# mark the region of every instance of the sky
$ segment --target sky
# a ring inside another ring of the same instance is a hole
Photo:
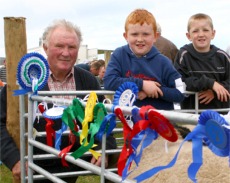
[[[93,48],[114,50],[116,48],[127,43],[123,37],[124,27],[125,20],[129,13],[138,8],[144,8],[151,12],[162,27],[162,35],[172,41],[179,48],[189,43],[188,39],[186,37],[186,32],[187,22],[190,16],[197,13],[205,13],[211,16],[217,34],[211,43],[226,51],[227,46],[230,45],[230,0],[63,0],[0,0],[0,57],[5,57],[4,26],[4,17],[22,17],[26,18],[27,49],[38,47],[39,45],[39,40],[44,30],[53,20],[60,19],[65,19],[70,21],[80,27],[83,35],[83,40],[82,44],[88,45],[89,50]]]

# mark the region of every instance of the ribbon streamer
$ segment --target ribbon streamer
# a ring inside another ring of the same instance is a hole
[[[187,141],[192,140],[193,148],[192,153],[193,151],[193,161],[190,165],[188,169],[188,176],[193,182],[197,183],[196,175],[199,169],[202,165],[202,141],[204,141],[213,153],[219,156],[224,157],[229,155],[229,135],[230,133],[228,128],[223,126],[228,125],[224,118],[220,116],[217,112],[208,110],[201,113],[199,119],[198,124],[193,131],[189,133],[180,145],[179,149],[174,157],[168,165],[155,167],[145,172],[134,178],[138,182],[143,181],[153,176],[158,173],[158,172],[171,167],[175,164],[181,148],[183,144]]]
[[[101,157],[101,154],[89,148],[92,148],[94,144],[94,137],[97,133],[98,132],[102,122],[104,118],[107,113],[105,108],[103,104],[101,103],[99,103],[95,105],[93,112],[94,115],[93,122],[90,123],[90,127],[88,131],[89,135],[90,133],[90,139],[88,144],[87,139],[88,138],[85,138],[81,147],[71,154],[71,156],[72,156],[76,159],[80,157],[86,152],[89,150],[97,160],[100,155]]]
[[[164,138],[170,141],[174,142],[178,139],[177,134],[172,124],[162,115],[154,110],[155,108],[150,105],[145,106],[141,107],[139,111],[138,110],[132,111],[136,119],[140,119],[141,117],[141,120],[140,120],[134,124],[133,128],[130,133],[130,138],[132,150],[132,153],[127,157],[127,161],[125,167],[123,168],[122,175],[122,179],[124,180],[132,171],[128,173],[128,170],[133,160],[136,164],[136,168],[137,167],[140,161],[142,154],[143,150],[152,143],[152,141],[156,139],[158,137],[158,133]],[[141,145],[139,153],[137,151],[138,147],[141,143]],[[135,112],[139,112],[139,115],[135,114]]]

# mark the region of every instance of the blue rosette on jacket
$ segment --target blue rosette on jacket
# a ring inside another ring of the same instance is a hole
[[[36,93],[37,91],[42,89],[47,82],[49,75],[49,68],[47,60],[40,54],[35,52],[33,52],[27,54],[23,56],[19,62],[17,69],[17,80],[22,89],[14,91],[14,95],[23,95],[29,92],[33,92]]]

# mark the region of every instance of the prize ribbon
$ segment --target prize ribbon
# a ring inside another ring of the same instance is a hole
[[[80,135],[80,142],[81,144],[83,140],[86,139],[84,142],[85,143],[87,143],[88,129],[89,123],[93,121],[93,116],[94,118],[93,111],[96,104],[97,98],[97,96],[95,92],[91,92],[89,96],[88,100],[86,104],[85,111],[85,116],[83,121],[82,122],[82,131]]]
[[[204,141],[212,152],[217,155],[222,157],[229,156],[230,152],[229,139],[230,134],[229,125],[224,118],[220,116],[217,112],[208,110],[201,113],[199,119],[198,124],[193,131],[188,134],[184,140],[180,145],[178,150],[176,154],[169,164],[164,166],[155,167],[134,178],[138,182],[143,181],[153,176],[158,173],[158,172],[171,167],[175,164],[181,148],[183,144],[187,141],[192,140],[192,146],[193,161],[190,165],[188,169],[188,177],[195,183],[197,182],[196,175],[203,162],[202,159],[202,146]]]
[[[80,101],[76,98],[74,99],[73,100],[73,104],[69,106],[65,109],[64,110],[62,117],[62,121],[70,128],[70,132],[69,139],[73,139],[69,141],[71,144],[63,149],[61,151],[59,154],[60,157],[62,157],[62,162],[63,166],[68,166],[67,162],[65,161],[65,157],[66,155],[71,149],[75,143],[76,141],[76,137],[74,136],[80,136],[79,131],[79,127],[78,127],[76,119],[81,122],[83,121],[84,117],[84,107]]]
[[[46,124],[47,143],[47,145],[53,147],[53,137],[55,140],[55,148],[58,150],[60,150],[61,140],[61,136],[66,129],[67,131],[67,126],[66,124],[62,122],[62,127],[58,131],[54,131],[52,127],[54,125],[54,121],[52,120],[60,119],[62,118],[63,112],[66,107],[64,106],[56,106],[51,108],[47,110],[44,110],[44,104],[42,107],[42,104],[39,104],[38,108],[44,117],[47,123]]]
[[[113,113],[109,113],[111,114],[107,114],[104,118],[99,129],[97,135],[96,133],[96,138],[100,141],[102,141],[103,134],[107,134],[106,135],[108,138],[109,134],[111,134],[113,130],[116,126],[116,115]]]
[[[134,114],[136,120],[139,119],[134,125],[133,128],[130,133],[130,141],[127,142],[131,143],[131,146],[132,150],[130,155],[128,156],[125,167],[123,168],[122,175],[122,180],[124,180],[132,171],[128,173],[128,169],[130,168],[132,161],[134,161],[137,167],[140,161],[142,154],[143,150],[152,143],[153,140],[157,139],[158,135],[158,133],[164,138],[170,141],[175,142],[178,138],[177,134],[172,124],[162,115],[156,111],[154,111],[155,108],[150,105],[148,105],[140,108],[140,110],[134,110],[133,109],[132,114]],[[138,151],[138,147],[141,143],[141,147],[139,149],[139,154]],[[139,115],[135,114],[135,112],[139,112]]]
[[[93,111],[93,122],[90,123],[90,129],[89,127],[88,132],[90,135],[90,139],[88,144],[87,139],[86,137],[85,140],[84,138],[82,146],[70,155],[72,156],[76,159],[82,156],[85,152],[90,151],[97,160],[100,155],[101,157],[101,154],[89,148],[92,148],[94,144],[94,137],[98,132],[100,128],[102,122],[104,118],[107,113],[105,108],[103,104],[101,103],[97,103],[94,108]]]
[[[36,93],[37,91],[42,89],[47,82],[49,75],[49,69],[47,60],[40,54],[38,53],[33,52],[27,54],[23,56],[19,62],[17,69],[17,80],[22,89],[20,90],[16,90],[14,91],[14,95],[23,95],[29,92],[33,92]]]
[[[136,84],[132,82],[125,82],[117,89],[114,95],[113,104],[113,105],[124,106],[132,106],[137,97],[138,93],[138,88]]]

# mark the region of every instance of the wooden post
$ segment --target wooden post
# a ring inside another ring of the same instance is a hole
[[[104,53],[104,57],[106,64],[107,65],[110,59],[112,51],[110,50],[106,50]]]
[[[17,96],[13,96],[13,91],[17,89],[19,89],[19,87],[16,83],[16,76],[18,63],[22,57],[23,56],[27,53],[26,34],[25,18],[21,17],[16,18],[14,17],[4,17],[4,23],[5,45],[6,58],[7,82],[7,128],[10,134],[13,138],[19,149],[20,147],[20,137],[19,104],[19,97]],[[14,182],[18,182],[15,179]]]

